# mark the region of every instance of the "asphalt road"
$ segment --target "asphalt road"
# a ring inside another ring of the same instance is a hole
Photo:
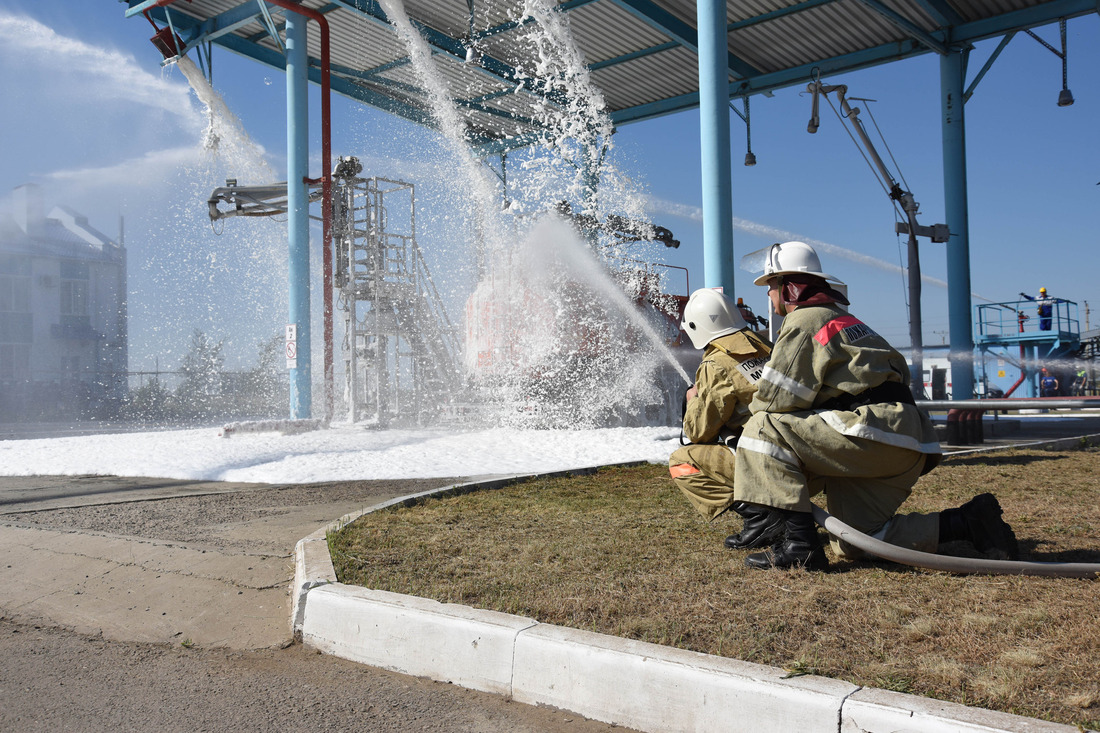
[[[83,476],[79,477],[0,477],[0,726],[0,730],[225,731],[359,730],[368,731],[569,731],[589,733],[613,728],[561,711],[532,707],[450,685],[393,674],[314,653],[292,642],[288,618],[295,541],[341,515],[392,498],[455,482],[449,479],[353,482],[282,486]]]

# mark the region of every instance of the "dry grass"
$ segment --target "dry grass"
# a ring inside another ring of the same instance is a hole
[[[739,528],[739,519],[723,517],[708,525],[687,505],[660,465],[601,470],[594,475],[527,483],[369,515],[329,539],[341,581],[522,615],[542,621],[839,678],[858,684],[906,692],[1065,723],[1100,728],[1100,629],[1096,628],[1100,584],[1090,580],[1000,576],[956,576],[868,562],[834,564],[832,572],[750,571],[742,566],[745,553],[725,550],[722,539]],[[1100,450],[1061,452],[1017,451],[950,459],[920,481],[905,511],[933,511],[958,505],[979,491],[994,490],[1019,538],[1024,560],[1100,562],[1100,504],[1097,500]]]

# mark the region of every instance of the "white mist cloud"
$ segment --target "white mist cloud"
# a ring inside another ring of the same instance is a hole
[[[164,184],[169,175],[192,164],[196,155],[196,147],[190,146],[149,151],[138,157],[127,159],[107,166],[74,168],[54,171],[46,175],[46,179],[58,182],[63,187],[68,186],[84,188],[103,187],[121,190],[136,186],[150,186]]]
[[[862,265],[886,271],[895,274],[904,274],[906,270],[899,265],[803,235],[745,219],[733,217],[733,229],[778,242],[789,241],[801,241],[814,247],[818,252],[837,257]],[[699,222],[703,221],[703,210],[699,207],[672,202],[650,197],[649,203],[652,210],[673,216]],[[949,285],[946,281],[922,274],[922,282],[946,289]],[[988,301],[989,299],[974,293],[974,297]]]
[[[201,124],[197,111],[192,107],[187,86],[142,69],[132,55],[86,43],[78,39],[60,35],[51,28],[32,18],[13,14],[0,10],[0,44],[6,64],[21,65],[50,75],[52,82],[49,92],[52,96],[64,92],[73,103],[89,99],[101,104],[125,102],[162,110]]]

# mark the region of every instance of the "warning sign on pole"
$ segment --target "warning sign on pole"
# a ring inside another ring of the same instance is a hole
[[[286,327],[285,352],[286,356],[286,369],[293,369],[297,368],[297,354],[296,331],[296,324],[288,324]]]

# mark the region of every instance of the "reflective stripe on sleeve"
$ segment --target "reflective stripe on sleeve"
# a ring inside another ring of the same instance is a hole
[[[763,454],[780,461],[796,467],[800,465],[800,462],[794,454],[772,443],[759,439],[742,436],[739,440],[737,448]]]
[[[761,378],[777,387],[786,391],[805,401],[812,403],[816,395],[814,391],[793,379],[769,366],[765,366]]]
[[[916,451],[925,454],[937,454],[941,452],[940,446],[938,442],[923,443],[918,439],[909,435],[898,433],[877,428],[858,422],[846,426],[835,411],[816,411],[825,423],[841,434],[850,437],[855,437]]]

